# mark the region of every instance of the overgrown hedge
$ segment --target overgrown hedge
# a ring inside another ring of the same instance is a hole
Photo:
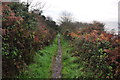
[[[21,3],[3,3],[2,6],[3,17],[2,21],[3,25],[3,28],[1,29],[4,33],[2,37],[3,37],[2,47],[3,71],[3,78],[8,77],[14,77],[26,68],[28,64],[30,64],[33,60],[33,56],[37,50],[41,49],[50,44],[53,40],[56,34],[56,33],[53,28],[49,28],[49,24],[48,26],[45,21],[42,17],[43,16],[33,13],[29,13],[27,10],[26,5],[25,5]]]
[[[116,79],[116,80],[120,78],[120,63],[119,58],[120,60],[120,55],[119,44],[120,46],[119,37],[116,35],[115,35],[107,33],[99,28],[99,26],[94,26],[94,25],[92,26],[81,28],[77,30],[72,32],[68,31],[64,32],[63,34],[65,38],[66,39],[70,41],[70,43],[74,48],[74,50],[72,52],[73,56],[75,56],[78,60],[75,61],[75,63],[81,64],[79,65],[83,64],[84,67],[81,71],[86,73],[86,76],[82,75],[79,75],[79,77],[89,78],[104,79]],[[80,68],[80,67],[81,66],[77,67]]]

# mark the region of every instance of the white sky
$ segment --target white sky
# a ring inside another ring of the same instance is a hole
[[[46,3],[45,11],[42,13],[46,16],[50,16],[54,19],[53,20],[57,21],[62,11],[67,11],[73,14],[73,15],[75,19],[75,20],[85,22],[90,22],[95,20],[104,22],[104,23],[108,24],[108,22],[116,22],[117,24],[118,20],[118,3],[120,0],[33,0],[33,4],[37,2],[41,2]],[[22,0],[20,1],[24,1],[26,0]]]

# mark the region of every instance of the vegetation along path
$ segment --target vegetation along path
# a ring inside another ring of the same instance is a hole
[[[79,65],[73,62],[77,59],[75,57],[71,57],[72,55],[70,51],[73,49],[69,46],[69,43],[65,40],[64,39],[62,35],[58,34],[57,36],[51,45],[46,47],[43,49],[38,51],[34,57],[34,62],[28,66],[27,70],[26,70],[19,76],[17,77],[24,78],[73,78],[78,76],[79,74],[79,70],[77,68],[78,66]]]
[[[22,73],[19,77],[22,78],[52,78],[51,74],[52,76],[52,67],[51,69],[52,65],[52,58],[56,55],[58,48],[58,38],[56,37],[52,44],[48,46],[41,50],[37,51],[35,56],[34,57],[34,62],[28,66],[27,70]]]

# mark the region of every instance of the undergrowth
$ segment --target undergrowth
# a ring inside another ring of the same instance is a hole
[[[61,37],[62,53],[63,51],[62,56],[62,65],[63,63],[62,68],[62,78],[75,78],[79,73],[78,68],[77,70],[78,64],[73,62],[78,58],[73,57],[71,53],[72,49],[73,49],[66,40],[63,39],[63,37]]]
[[[55,54],[57,52],[58,46],[57,41],[57,37],[56,37],[52,45],[46,47],[42,50],[37,51],[34,57],[34,63],[29,65],[26,71],[25,71],[18,77],[21,78],[51,78],[52,76],[51,77],[52,73],[51,69],[52,63],[52,58]]]
[[[71,52],[74,50],[74,47],[71,46],[71,43],[70,43],[64,39],[63,38],[62,36],[61,38],[62,52],[63,52],[62,55],[62,78],[81,78],[82,79],[91,77],[91,76],[94,74],[90,71],[85,72],[84,69],[87,67],[85,67],[83,62],[81,61],[80,61],[79,57],[72,55],[75,54]]]

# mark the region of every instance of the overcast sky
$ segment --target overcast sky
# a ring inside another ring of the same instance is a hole
[[[117,28],[118,16],[118,3],[120,0],[33,0],[33,1],[32,5],[33,4],[37,2],[41,2],[46,3],[45,9],[43,13],[46,16],[50,16],[54,19],[53,20],[57,21],[62,11],[67,11],[73,14],[75,20],[85,22],[90,22],[95,20],[100,21],[106,23],[106,25],[111,26],[111,27],[110,28],[114,28],[114,27],[112,27],[113,25],[114,24],[115,28],[116,28]],[[112,22],[111,23],[111,24],[108,23]],[[24,1],[26,0],[21,0]]]

